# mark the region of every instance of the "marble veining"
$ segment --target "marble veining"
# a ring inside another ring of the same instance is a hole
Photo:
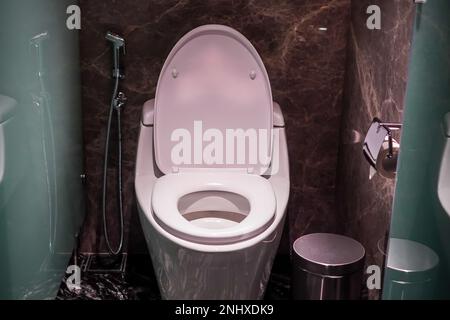
[[[264,61],[271,81],[274,100],[280,104],[285,115],[291,171],[291,195],[288,207],[288,218],[289,232],[285,232],[280,251],[287,254],[294,239],[306,233],[328,231],[336,231],[335,189],[339,139],[339,130],[342,108],[350,0],[280,0],[274,1],[234,0],[129,0],[125,1],[105,0],[98,1],[80,0],[83,17],[81,44],[85,161],[87,176],[87,215],[81,237],[81,251],[86,252],[105,252],[101,215],[101,196],[103,155],[106,119],[111,92],[111,54],[109,45],[104,38],[106,31],[112,31],[123,35],[127,42],[127,52],[125,58],[125,78],[122,89],[129,98],[123,112],[123,178],[125,225],[125,249],[130,252],[146,252],[145,242],[138,219],[133,186],[135,160],[141,108],[145,101],[154,97],[158,76],[165,59],[175,43],[185,34],[197,26],[214,23],[227,25],[236,29],[248,38],[256,48]],[[118,214],[115,208],[114,164],[117,160],[112,150],[109,191],[110,199],[107,210],[108,222],[113,243],[118,243]]]
[[[411,0],[359,0],[352,2],[352,17],[349,38],[346,83],[344,97],[344,110],[342,120],[338,171],[337,202],[340,232],[350,236],[361,242],[366,249],[366,264],[384,266],[384,256],[378,246],[383,247],[384,239],[388,232],[391,215],[395,184],[395,180],[388,180],[378,175],[369,181],[369,166],[362,153],[362,143],[367,130],[373,118],[377,117],[388,122],[401,122],[403,113],[406,88],[408,65],[415,9]],[[366,10],[369,5],[379,5],[382,12],[382,30],[370,30],[365,27],[367,17]],[[369,299],[378,299],[379,292],[371,289],[368,293]],[[399,136],[394,137],[399,141]]]
[[[95,272],[83,271],[81,279],[81,290],[75,291],[70,291],[65,284],[67,277],[62,280],[56,300],[158,300],[161,298],[149,255],[129,255],[127,261],[127,266],[125,272],[121,273],[115,272]],[[290,289],[289,258],[286,256],[281,256],[275,261],[274,270],[269,280],[264,300],[285,300],[290,298]],[[85,263],[90,256],[81,254],[78,257],[78,262],[81,267]]]
[[[83,267],[92,256],[88,255],[78,254],[78,265],[82,268],[81,289],[73,291],[69,290],[66,284],[67,276],[62,280],[56,300],[159,300],[160,296],[149,257],[146,255],[141,255],[129,256],[127,260],[127,266],[124,272],[110,272],[106,270],[102,272],[94,272],[87,270]]]

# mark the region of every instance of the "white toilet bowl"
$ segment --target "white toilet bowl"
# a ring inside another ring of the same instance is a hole
[[[449,217],[450,217],[450,154],[450,112],[444,116],[445,118],[442,127],[444,139],[444,150],[441,161],[441,165],[439,173],[438,184],[438,196],[442,206]]]
[[[282,232],[289,193],[289,166],[283,116],[280,107],[272,101],[270,83],[262,61],[254,48],[244,36],[230,28],[218,25],[207,25],[191,31],[177,43],[167,59],[160,76],[155,99],[144,103],[136,164],[135,186],[140,218],[163,299],[259,299],[263,296]],[[232,136],[234,142],[228,146],[229,132],[245,134],[241,141],[238,135]],[[251,142],[263,140],[265,133],[268,139],[256,145]]]

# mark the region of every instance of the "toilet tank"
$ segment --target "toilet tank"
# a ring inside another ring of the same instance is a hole
[[[438,191],[438,196],[441,204],[449,217],[450,217],[450,113],[447,113],[444,118],[442,128],[442,132],[445,140],[444,149],[441,162],[441,166],[439,174]]]

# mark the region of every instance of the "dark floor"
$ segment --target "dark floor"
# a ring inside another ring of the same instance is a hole
[[[63,279],[57,298],[59,300],[153,300],[160,299],[160,296],[156,280],[154,275],[150,258],[148,255],[126,255],[122,256],[117,259],[112,259],[108,256],[88,255],[78,255],[76,264],[81,267],[82,272],[81,281],[81,290],[74,292],[70,291],[66,285],[66,278]],[[290,266],[289,257],[280,256],[276,259],[274,265],[272,273],[267,288],[265,298],[267,300],[284,300],[290,298]],[[71,264],[74,264],[73,258]]]

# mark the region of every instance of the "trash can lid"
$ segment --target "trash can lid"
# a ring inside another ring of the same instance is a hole
[[[364,247],[357,241],[348,237],[340,235],[327,233],[316,233],[303,236],[299,238],[294,242],[293,247],[295,253],[294,258],[297,266],[309,272],[322,275],[339,276],[350,274],[362,269],[364,265],[365,251]]]
[[[439,256],[430,248],[420,243],[406,239],[390,238],[387,260],[387,268],[390,272],[390,277],[394,280],[408,282],[425,281],[432,277],[436,268],[439,264]]]

